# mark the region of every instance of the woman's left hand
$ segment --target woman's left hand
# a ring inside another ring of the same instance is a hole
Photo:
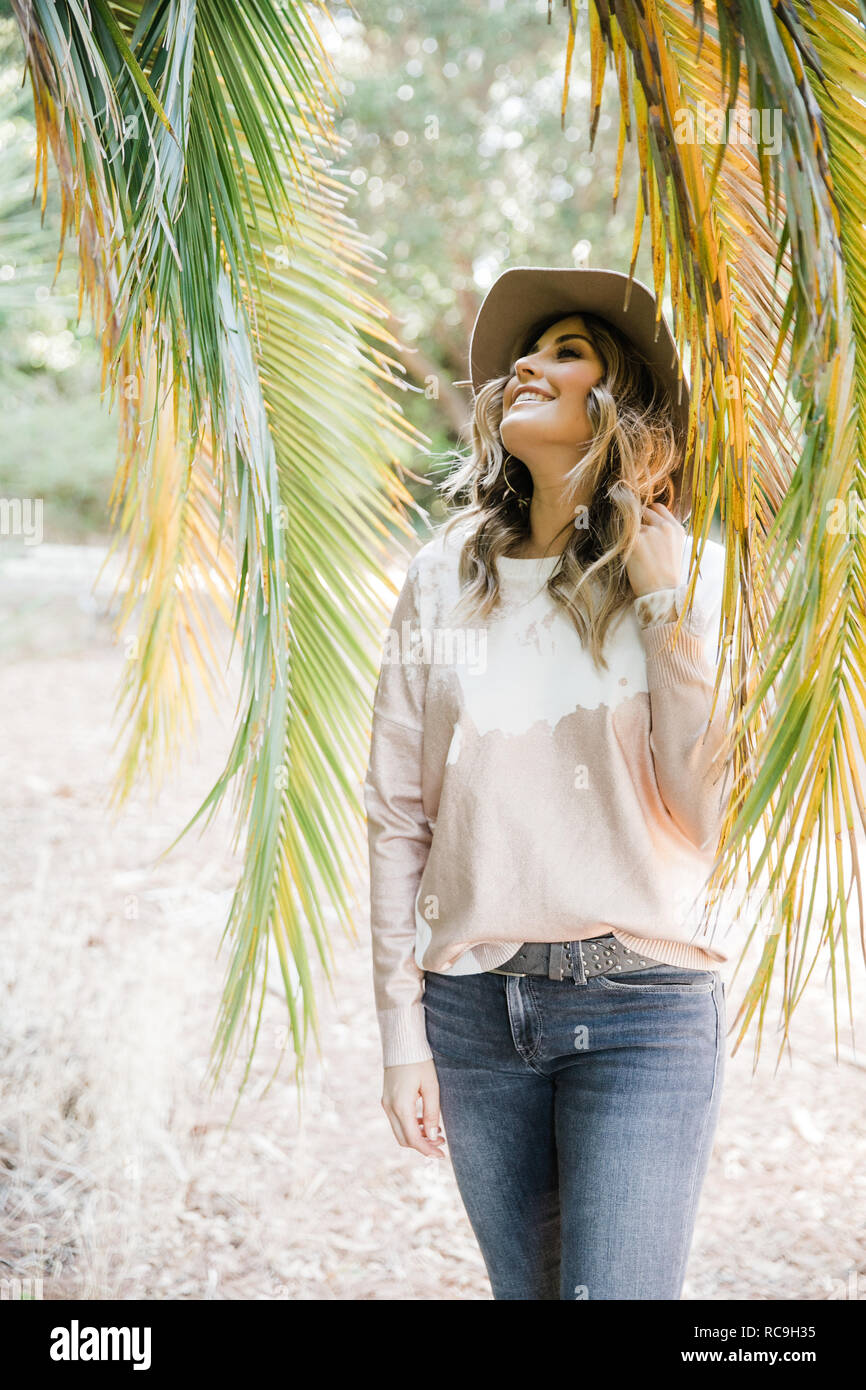
[[[656,502],[644,508],[641,529],[626,563],[626,569],[632,589],[636,597],[663,589],[676,588],[679,584],[686,531],[670,510],[662,503]]]

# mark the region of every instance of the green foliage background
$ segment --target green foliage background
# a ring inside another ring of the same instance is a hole
[[[44,498],[45,540],[80,541],[107,533],[106,508],[116,462],[116,426],[100,400],[99,353],[88,316],[77,323],[76,257],[70,254],[54,283],[59,234],[59,209],[56,191],[51,186],[43,225],[33,197],[35,134],[30,88],[22,85],[23,51],[17,26],[11,18],[0,17],[0,408],[2,412],[2,447],[0,451],[0,496]]]
[[[508,264],[573,264],[572,251],[581,242],[591,264],[627,269],[632,237],[631,215],[611,211],[617,134],[610,116],[601,116],[593,151],[589,150],[587,56],[577,52],[564,130],[560,120],[567,18],[554,9],[548,26],[546,0],[454,5],[450,0],[392,5],[373,0],[354,9],[337,4],[320,30],[334,60],[344,104],[337,125],[351,145],[341,176],[353,193],[347,209],[383,257],[383,274],[375,290],[394,315],[394,334],[416,352],[404,355],[406,391],[399,399],[408,418],[429,437],[433,461],[406,449],[405,465],[431,482],[409,485],[434,518],[439,514],[435,457],[455,445],[470,393],[453,384],[468,377],[467,347],[474,317],[487,284]],[[116,459],[115,422],[100,398],[99,353],[88,316],[76,323],[76,258],[70,241],[56,285],[53,281],[59,235],[58,199],[51,185],[43,226],[32,195],[35,136],[30,88],[21,84],[23,53],[15,21],[0,17],[0,388],[5,438],[0,458],[0,495],[43,497],[46,541],[107,539],[107,503]],[[637,157],[627,150],[620,207],[633,207]],[[650,252],[641,248],[637,277],[651,281]]]

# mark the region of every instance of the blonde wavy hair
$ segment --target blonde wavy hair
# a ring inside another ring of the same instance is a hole
[[[587,392],[586,412],[593,431],[589,447],[564,479],[566,498],[589,483],[591,501],[568,526],[573,532],[546,586],[554,599],[568,613],[597,667],[608,668],[602,650],[610,622],[634,599],[624,562],[640,529],[643,507],[657,500],[670,507],[675,497],[673,478],[683,462],[686,443],[674,404],[663,382],[631,342],[606,320],[591,314],[580,315],[603,365],[603,375]],[[466,526],[469,532],[460,551],[459,572],[462,593],[453,615],[460,620],[488,616],[498,603],[500,588],[496,562],[530,536],[529,509],[533,486],[529,467],[505,450],[500,436],[503,396],[511,374],[488,380],[476,394],[467,454],[460,446],[444,456],[452,471],[437,487],[453,510],[439,530],[445,534],[457,526]],[[561,313],[544,319],[527,333],[515,357],[520,357],[545,329],[565,316]]]

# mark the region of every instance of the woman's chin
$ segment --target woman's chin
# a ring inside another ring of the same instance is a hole
[[[544,430],[534,426],[528,421],[521,421],[516,423],[510,422],[504,429],[500,429],[500,438],[505,448],[515,457],[521,457],[521,449],[527,449],[545,443],[546,437]]]

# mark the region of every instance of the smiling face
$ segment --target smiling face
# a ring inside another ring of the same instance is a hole
[[[587,443],[591,440],[593,431],[586,413],[586,393],[604,374],[603,361],[589,339],[587,328],[580,315],[570,315],[551,324],[513,365],[513,372],[504,392],[500,435],[506,450],[525,461],[551,448]]]

